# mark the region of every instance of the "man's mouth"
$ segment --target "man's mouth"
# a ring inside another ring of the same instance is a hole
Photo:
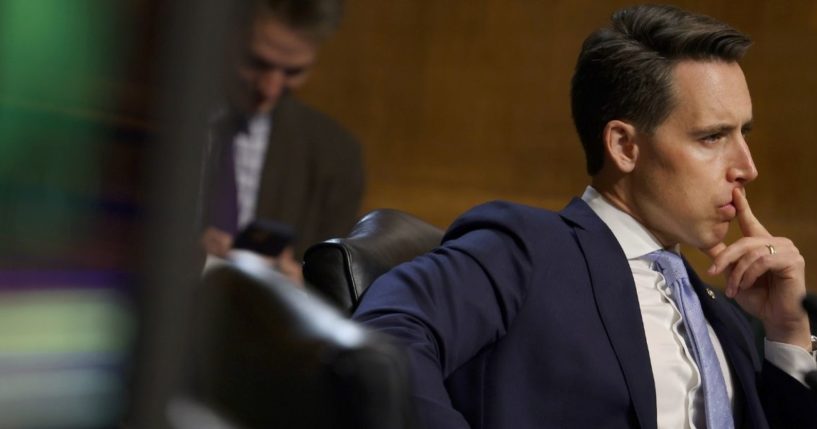
[[[718,207],[718,212],[723,216],[724,220],[730,220],[734,218],[736,214],[736,208],[733,202],[731,201]]]

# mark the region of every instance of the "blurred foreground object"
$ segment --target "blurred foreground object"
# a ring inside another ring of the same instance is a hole
[[[185,394],[178,397],[171,409],[171,419],[178,429],[191,429],[204,420],[215,426],[253,428],[290,427],[319,428],[409,428],[411,420],[406,363],[402,354],[382,337],[359,326],[319,300],[304,293],[283,276],[270,269],[261,257],[248,253],[236,253],[234,261],[213,268],[205,276],[202,288],[194,303],[193,341],[189,355],[190,375]]]
[[[110,2],[102,0],[52,1],[3,0],[0,4],[0,203],[0,413],[0,428],[106,428],[119,423],[128,398],[128,379],[135,336],[136,311],[132,301],[138,268],[141,204],[136,188],[141,181],[139,149],[149,133],[144,124],[125,113],[117,96],[124,86],[117,82],[132,54],[133,2]]]

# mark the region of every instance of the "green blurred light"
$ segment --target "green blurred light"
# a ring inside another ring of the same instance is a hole
[[[126,27],[119,25],[118,2],[103,0],[1,0],[0,5],[0,198],[6,208],[0,214],[0,222],[4,227],[0,235],[0,257],[11,254],[16,257],[50,260],[76,251],[93,232],[101,214],[94,204],[101,196],[103,154],[110,138],[110,125],[100,120],[100,113],[110,111],[116,101],[112,83],[123,60],[122,55],[128,39]]]
[[[123,306],[121,300],[116,293],[108,290],[76,290],[58,291],[49,290],[24,293],[19,291],[0,294],[0,358],[38,354],[97,353],[125,353],[132,338],[132,323],[129,310]]]
[[[61,102],[70,105],[94,105],[97,98],[106,96],[104,92],[94,90],[94,79],[111,70],[117,53],[111,41],[115,39],[114,14],[116,2],[101,0],[3,0],[0,12],[0,94],[29,101]]]

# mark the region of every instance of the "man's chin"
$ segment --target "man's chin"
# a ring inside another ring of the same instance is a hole
[[[270,112],[274,107],[277,100],[269,100],[265,101],[259,100],[251,100],[244,97],[234,97],[229,98],[229,102],[232,106],[235,109],[242,114],[249,116],[252,116],[258,114],[265,114]]]
[[[276,105],[277,100],[272,101],[268,100],[267,101],[255,103],[251,109],[249,109],[247,113],[253,115],[257,115],[270,113]]]
[[[718,224],[707,234],[703,237],[701,237],[699,245],[695,246],[696,247],[703,250],[710,249],[724,242],[725,238],[726,239],[729,228],[729,224],[727,221],[726,223]]]
[[[717,224],[713,230],[713,234],[714,234],[718,242],[723,242],[726,238],[727,234],[728,234],[731,221],[721,222],[721,223]]]

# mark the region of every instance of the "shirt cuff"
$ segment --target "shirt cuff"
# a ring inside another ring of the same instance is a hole
[[[806,387],[805,376],[806,374],[817,369],[817,360],[815,357],[815,352],[809,352],[801,347],[789,344],[764,339],[765,358],[771,363],[797,380]]]

